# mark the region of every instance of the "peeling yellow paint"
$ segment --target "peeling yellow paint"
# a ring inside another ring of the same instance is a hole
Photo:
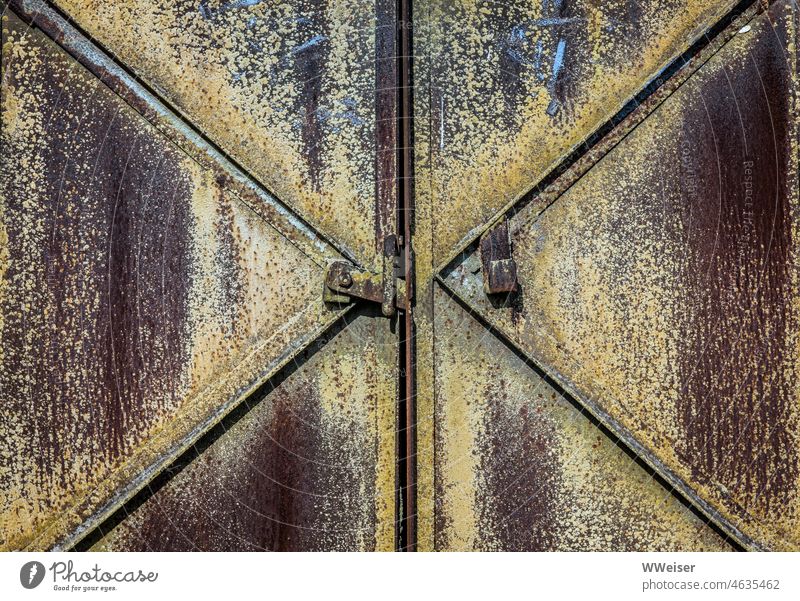
[[[237,7],[214,1],[198,4],[174,0],[152,4],[136,1],[61,0],[55,3],[97,40],[159,92],[277,196],[323,232],[352,250],[366,267],[375,260],[375,180],[374,37],[374,2],[330,2],[324,10],[305,0]],[[305,68],[303,61],[314,51],[326,58],[312,59]]]
[[[710,528],[687,509],[578,410],[559,395],[530,368],[441,291],[436,292],[437,331],[448,333],[437,338],[436,369],[439,424],[436,467],[441,481],[437,546],[441,550],[537,550],[618,551],[641,550],[723,551],[731,548]]]
[[[688,0],[670,3],[657,1],[637,2],[634,16],[624,1],[577,2],[564,14],[555,14],[551,4],[524,0],[501,3],[465,1],[431,3],[422,31],[431,38],[428,47],[432,95],[432,193],[437,215],[434,240],[436,265],[447,263],[458,244],[531,189],[571,151],[614,114],[653,77],[732,7],[733,0]],[[551,101],[556,112],[550,115]]]
[[[800,545],[800,487],[798,483],[798,431],[800,424],[798,353],[797,272],[798,193],[794,180],[797,169],[796,65],[783,59],[785,41],[794,39],[796,15],[791,3],[778,3],[751,21],[748,33],[734,36],[660,106],[541,214],[531,204],[510,220],[522,295],[515,308],[494,308],[483,295],[469,266],[478,260],[473,256],[448,275],[447,284],[595,410],[606,414],[659,461],[665,474],[685,482],[709,513],[718,511],[748,545],[790,550]],[[753,184],[754,198],[748,201],[746,183]]]
[[[3,120],[14,119],[2,132],[3,162],[14,160],[14,168],[0,170],[4,265],[14,269],[14,282],[4,278],[0,304],[2,348],[0,395],[10,416],[3,431],[0,508],[1,548],[46,548],[70,540],[77,527],[95,525],[125,497],[153,476],[146,469],[169,461],[188,442],[294,355],[295,351],[342,314],[324,307],[318,289],[323,269],[173,145],[40,32],[6,15],[3,62]],[[103,152],[106,141],[124,146],[115,152]],[[290,276],[293,286],[282,284]]]

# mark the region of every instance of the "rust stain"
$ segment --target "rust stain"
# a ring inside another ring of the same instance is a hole
[[[669,493],[576,409],[454,301],[439,289],[436,294],[436,414],[441,426],[436,437],[436,469],[439,474],[437,493],[437,550],[578,551],[631,551],[635,550],[704,551],[731,550],[724,540]]]
[[[533,187],[573,149],[622,108],[624,104],[733,6],[733,0],[661,1],[630,2],[626,0],[545,2],[526,0],[499,2],[465,0],[432,3],[418,28],[429,36],[431,111],[429,127],[435,134],[430,144],[433,200],[437,216],[434,235],[435,265],[448,262],[455,247]]]
[[[0,210],[2,241],[0,291],[0,392],[7,416],[2,425],[3,455],[7,459],[0,470],[0,545],[4,548],[47,548],[70,539],[83,522],[91,523],[113,506],[121,492],[141,485],[151,469],[215,419],[340,314],[323,307],[317,284],[323,276],[322,268],[246,206],[217,175],[190,159],[42,34],[7,12],[3,17],[2,166],[0,173]]]
[[[393,449],[395,384],[394,373],[395,348],[387,349],[390,334],[386,320],[361,315],[314,353],[298,357],[303,364],[243,417],[97,544],[96,549],[115,551],[252,551],[256,550],[349,551],[392,550],[394,543],[394,479],[382,477],[393,472],[393,463],[380,460],[383,446]],[[392,414],[387,423],[386,409]]]
[[[735,37],[602,160],[540,216],[524,211],[510,222],[522,289],[521,308],[496,308],[487,301],[471,268],[479,259],[473,255],[449,275],[448,283],[518,345],[553,370],[584,399],[606,412],[709,508],[740,532],[749,545],[777,549],[800,549],[800,489],[798,384],[797,131],[794,7],[779,1]]]
[[[125,0],[111,3],[95,0],[58,0],[55,4],[159,93],[273,193],[315,227],[352,253],[366,267],[375,267],[376,229],[375,185],[376,113],[375,80],[375,3],[328,0],[295,0],[288,2],[231,3],[223,1],[170,0],[154,3]]]
[[[375,175],[375,230],[376,252],[383,255],[387,238],[397,233],[398,207],[397,156],[399,141],[397,127],[398,78],[397,57],[398,51],[396,39],[397,25],[397,9],[395,0],[375,0],[375,92],[376,118]]]
[[[129,107],[37,32],[8,14],[3,21],[3,159],[0,177],[0,391],[13,416],[0,430],[14,459],[0,471],[0,548],[44,548],[70,541],[108,512],[329,324],[338,315],[322,306],[320,288],[330,248],[308,256],[291,226],[263,221],[269,209],[213,156],[209,162],[118,72],[92,69]],[[766,548],[799,548],[797,257],[796,130],[794,43],[796,18],[786,3],[777,3],[768,16],[738,37],[540,217],[526,210],[510,222],[521,289],[512,307],[485,299],[477,255],[450,274],[448,284],[520,346],[597,402],[725,518]],[[417,278],[419,549],[722,550],[728,545],[666,492],[525,365],[432,284],[432,267],[527,190],[732,5],[732,1],[432,3],[416,10],[420,84],[416,97]],[[395,52],[385,25],[395,19],[390,4],[300,0],[285,3],[167,0],[157,3],[56,0],[56,4],[262,183],[372,273],[381,271],[383,241],[395,228]],[[100,543],[104,549],[387,550],[394,546],[397,358],[389,323],[361,316],[281,385]]]

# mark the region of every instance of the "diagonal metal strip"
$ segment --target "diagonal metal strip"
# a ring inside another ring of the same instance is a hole
[[[436,276],[437,282],[469,311],[471,316],[484,325],[489,331],[511,347],[518,350],[580,405],[594,418],[607,428],[633,453],[640,458],[692,504],[717,525],[729,536],[742,546],[756,550],[765,550],[760,544],[742,532],[703,499],[694,492],[691,486],[677,475],[654,454],[639,442],[636,437],[611,414],[603,409],[598,400],[582,393],[579,386],[546,362],[545,358],[506,335],[502,326],[490,317],[481,303],[477,303],[459,287],[448,281],[446,277]]]
[[[439,204],[443,206],[450,202],[475,203],[474,211],[480,210],[484,216],[448,248],[438,249],[433,272],[441,272],[504,216],[523,210],[542,210],[620,141],[624,135],[644,119],[731,38],[740,27],[766,8],[763,3],[752,0],[743,0],[737,4],[727,3],[727,11],[717,11],[716,20],[708,20],[705,27],[694,31],[663,67],[641,80],[639,88],[631,88],[616,112],[611,113],[608,119],[585,131],[580,140],[549,163],[549,168],[530,173],[515,184],[516,193],[501,204],[495,199],[481,201],[480,197],[470,200],[457,198],[463,191],[451,193],[455,200],[444,194]],[[535,163],[541,159],[533,153],[530,160]],[[439,151],[434,150],[434,164]],[[503,192],[501,188],[491,190],[496,193]],[[453,219],[446,219],[442,221],[451,224]],[[570,125],[566,122],[563,127],[570,130]],[[483,206],[491,205],[491,211]]]
[[[180,150],[40,33],[8,13],[3,16],[3,107],[5,148],[2,187],[2,234],[8,245],[1,265],[8,284],[1,287],[3,350],[0,373],[6,409],[4,444],[15,445],[14,462],[0,474],[3,481],[3,546],[32,548],[69,547],[89,531],[348,310],[323,308],[318,289],[326,259],[340,256],[188,129],[170,112],[57,17],[50,15],[74,49],[91,50],[92,64],[103,66],[112,82],[178,137]],[[31,310],[45,320],[34,329],[25,325]],[[19,175],[6,161],[25,161],[31,168]],[[42,430],[29,420],[56,420],[55,428]],[[288,273],[298,285],[295,289],[280,285]],[[182,150],[194,148],[191,159]]]
[[[689,499],[746,547],[790,550],[798,547],[796,508],[798,501],[796,432],[800,418],[796,409],[797,275],[797,157],[796,58],[792,53],[798,19],[793,3],[778,2],[748,24],[659,107],[543,213],[523,211],[510,221],[521,290],[517,297],[488,299],[482,290],[480,258],[471,252],[438,279],[513,345],[539,365]]]
[[[375,97],[376,70],[385,67],[376,33],[381,26],[374,0],[315,2],[292,0],[280,3],[173,0],[150,2],[123,0],[99,4],[93,0],[58,0],[52,4],[160,96],[292,210],[366,268],[380,271],[380,257],[374,252],[386,218],[374,196],[383,174],[376,171],[375,151],[381,147],[380,99]]]
[[[397,380],[394,375],[398,352],[388,322],[375,307],[364,307],[350,313],[324,334],[326,340],[314,344],[229,415],[136,497],[78,545],[79,550],[162,551],[392,551],[395,547],[395,449]]]
[[[268,192],[233,160],[210,141],[191,124],[159,93],[149,88],[138,78],[132,75],[59,13],[42,0],[10,0],[9,4],[24,21],[42,30],[156,128],[201,165],[213,171],[223,184],[236,192],[242,200],[306,254],[322,266],[343,256],[352,262],[359,264],[346,248],[337,247],[336,242],[310,227],[278,198]]]
[[[440,335],[436,350],[437,424],[436,455],[437,486],[436,545],[437,550],[579,551],[730,551],[730,541],[676,495],[610,432],[590,416],[524,356],[485,328],[485,322],[445,289],[436,284],[437,326]]]
[[[444,113],[464,104],[465,121],[472,127],[483,127],[480,116],[470,113],[471,107],[482,106],[491,115],[494,104],[483,99],[472,103],[462,101],[460,88],[448,97],[442,78],[448,76],[443,51],[449,39],[440,24],[443,3],[426,2],[414,15],[415,54],[419,56],[415,69],[415,136],[416,140],[415,185],[416,207],[415,240],[418,283],[416,321],[419,332],[416,341],[419,360],[417,366],[418,451],[420,476],[420,547],[430,551],[438,547],[434,523],[438,510],[435,488],[442,475],[432,467],[436,460],[435,441],[439,426],[435,418],[439,405],[436,399],[435,339],[447,334],[434,327],[433,279],[441,271],[454,267],[463,259],[462,251],[473,252],[480,236],[507,213],[510,218],[518,209],[534,213],[543,210],[585,173],[667,97],[693,72],[703,64],[737,31],[737,27],[759,10],[758,3],[744,1],[726,13],[722,10],[689,35],[677,37],[673,62],[662,70],[644,74],[640,85],[628,89],[632,99],[615,115],[611,109],[604,118],[608,120],[591,134],[591,127],[580,136],[580,146],[571,154],[565,151],[554,171],[531,174],[521,179],[518,196],[497,201],[498,213],[488,212],[474,222],[474,230],[443,251],[440,232],[452,226],[452,219],[443,219],[442,204],[449,202],[452,196],[463,196],[462,201],[481,206],[481,197],[467,199],[473,192],[457,170],[441,168],[441,152],[451,152],[457,159],[459,144],[468,143],[477,150],[487,145],[487,136],[455,137],[461,130],[458,120],[451,117],[452,124],[443,118]],[[492,31],[484,37],[475,37],[476,43],[486,46],[486,68],[468,79],[454,78],[456,86],[467,82],[473,92],[486,82],[493,98],[503,91],[523,90],[537,87],[531,80],[531,65],[521,67],[515,80],[514,72],[496,66],[504,41],[503,31],[531,21],[517,20],[528,9],[536,11],[537,2],[517,2],[504,5],[488,3],[472,6],[476,13],[479,7]],[[521,37],[504,39],[517,42],[509,58],[535,57],[537,36],[525,31]],[[591,4],[549,3],[550,7],[566,7],[571,13],[560,19],[551,19],[553,26],[574,27],[580,26],[574,15]],[[450,195],[442,193],[442,173],[448,174],[456,185]],[[599,12],[624,11],[626,6],[610,3]],[[486,127],[502,131],[503,123],[494,117]],[[537,131],[531,140],[540,147],[548,141]],[[523,92],[514,97],[522,106],[532,101]],[[517,131],[497,137],[507,142]],[[574,125],[570,120],[561,121],[561,127],[568,128]],[[486,177],[487,185],[492,186],[499,180]],[[630,55],[625,55],[623,64],[630,64]],[[502,90],[490,82],[503,82]],[[508,147],[517,151],[518,145],[507,143]],[[605,58],[604,52],[599,52],[596,58]],[[618,98],[621,107],[626,98]]]

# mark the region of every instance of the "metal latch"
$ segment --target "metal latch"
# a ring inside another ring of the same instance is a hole
[[[512,248],[507,219],[482,236],[480,243],[480,250],[482,266],[484,291],[488,294],[510,293],[516,291],[518,287],[517,276],[517,267],[512,255]]]
[[[323,300],[329,303],[346,304],[359,299],[381,304],[383,314],[388,317],[394,315],[396,309],[407,310],[411,298],[410,291],[405,280],[400,277],[405,271],[401,254],[398,253],[396,241],[392,240],[386,247],[383,273],[374,273],[357,267],[346,261],[337,261],[330,264],[326,273]]]

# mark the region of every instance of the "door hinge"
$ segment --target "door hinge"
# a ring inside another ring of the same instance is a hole
[[[326,272],[323,299],[326,303],[347,304],[359,299],[380,304],[383,315],[390,317],[398,310],[408,310],[411,300],[411,287],[405,278],[406,273],[411,273],[406,267],[405,248],[399,246],[394,236],[389,236],[385,245],[383,260],[384,267],[381,273],[374,273],[357,267],[346,261],[337,261],[330,264]]]
[[[512,255],[512,246],[507,219],[503,221],[483,235],[480,241],[480,251],[482,266],[484,291],[489,294],[511,293],[516,291],[518,286],[517,279],[517,267]]]

